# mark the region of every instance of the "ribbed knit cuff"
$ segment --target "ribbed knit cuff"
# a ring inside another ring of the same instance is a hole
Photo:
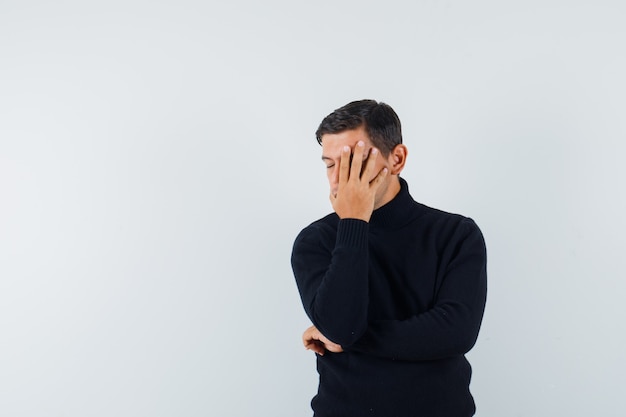
[[[360,247],[367,246],[368,242],[369,224],[362,220],[349,218],[340,220],[338,225],[337,234],[336,247]]]

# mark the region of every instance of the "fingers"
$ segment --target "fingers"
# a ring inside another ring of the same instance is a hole
[[[350,146],[345,146],[342,150],[341,158],[340,162],[339,183],[344,184],[351,179],[354,180],[358,180],[361,176],[363,161],[365,158],[366,153],[365,148],[365,143],[362,141],[358,141],[354,149],[353,155]]]
[[[365,163],[365,167],[361,176],[366,179],[371,178],[373,175],[375,168],[376,162],[379,152],[377,148],[371,148],[369,154]]]
[[[343,352],[342,346],[331,341],[322,334],[315,326],[311,326],[303,333],[302,338],[304,347],[308,350],[311,350],[320,355],[323,356],[327,350],[334,353],[338,353]]]
[[[314,352],[322,356],[324,355],[325,351],[325,347],[321,342],[317,341],[313,341],[305,345],[305,348]]]
[[[355,147],[350,169],[350,179],[358,180],[361,176],[363,162],[365,155],[365,145],[363,141],[358,141]]]
[[[333,353],[338,353],[343,352],[342,346],[327,339],[324,342],[324,348],[329,351]]]
[[[339,173],[339,185],[344,184],[348,181],[350,174],[350,160],[351,150],[349,146],[345,146],[342,150],[340,162]]]
[[[316,339],[320,339],[313,336],[317,333],[321,334],[317,329],[315,326],[311,326],[305,330],[302,336],[302,340],[305,346],[312,340]]]
[[[320,340],[321,334],[314,325],[306,329],[302,336],[303,345],[307,350],[311,350],[318,354],[323,355],[325,351],[324,344]]]

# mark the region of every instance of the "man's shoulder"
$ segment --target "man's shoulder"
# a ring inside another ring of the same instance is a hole
[[[296,242],[312,238],[316,239],[333,238],[335,236],[339,222],[339,217],[333,212],[311,223],[302,229],[296,238]]]
[[[321,218],[314,221],[304,228],[303,231],[308,230],[320,230],[337,229],[339,222],[339,218],[335,212],[328,214]]]
[[[339,221],[339,218],[335,212],[332,212],[319,219],[313,222],[308,226],[314,226],[325,227],[329,226],[332,227],[336,227]]]
[[[421,203],[417,203],[420,207],[421,214],[420,218],[420,222],[424,223],[435,229],[454,231],[466,231],[467,233],[476,232],[480,233],[480,230],[473,218],[457,213],[446,211],[425,205]]]
[[[428,216],[430,219],[438,221],[455,221],[457,222],[465,220],[470,218],[461,214],[443,210],[426,205],[421,203],[417,203],[421,208],[423,215]]]

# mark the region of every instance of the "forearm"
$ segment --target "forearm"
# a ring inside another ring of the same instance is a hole
[[[362,336],[367,327],[367,314],[369,302],[368,267],[368,224],[362,220],[346,219],[339,222],[334,249],[330,252],[324,250],[312,239],[305,235],[296,240],[292,257],[292,265],[305,310],[314,325],[329,339],[343,346],[351,345]]]
[[[468,352],[476,342],[482,317],[483,310],[471,311],[465,306],[457,304],[445,304],[436,307],[422,314],[403,320],[382,320],[371,323],[363,337],[352,346],[351,350],[395,360],[415,361],[434,360],[464,354]]]

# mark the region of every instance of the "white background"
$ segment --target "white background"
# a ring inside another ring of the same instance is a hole
[[[0,416],[251,416],[286,417],[311,415],[309,404],[317,385],[313,354],[302,349],[300,335],[309,324],[301,306],[289,263],[292,242],[301,228],[330,211],[325,174],[314,132],[323,116],[354,99],[372,98],[390,103],[399,114],[410,153],[405,176],[417,201],[474,218],[486,236],[489,258],[489,296],[479,341],[469,356],[475,370],[472,385],[480,416],[622,416],[626,381],[624,283],[626,143],[626,7],[622,1],[336,1],[300,2],[108,1],[0,1]]]

